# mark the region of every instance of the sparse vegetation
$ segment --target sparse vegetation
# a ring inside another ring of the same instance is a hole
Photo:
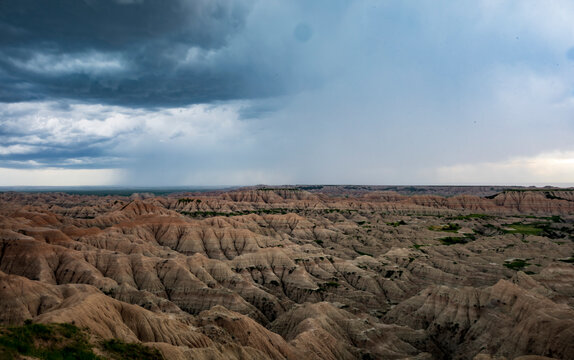
[[[514,234],[533,235],[539,235],[543,232],[543,228],[539,227],[539,225],[531,224],[513,223],[515,224],[506,225],[512,230],[505,230],[506,233]]]
[[[429,230],[435,231],[454,232],[458,232],[461,228],[462,227],[458,224],[454,223],[448,223],[450,224],[442,225],[435,225],[429,226]]]
[[[190,203],[194,201],[194,199],[188,198],[181,198],[179,199],[178,199],[177,203],[180,204],[186,204]]]
[[[468,239],[465,237],[444,237],[439,239],[439,240],[443,245],[447,245],[462,244],[468,243]]]
[[[470,214],[466,215],[460,215],[452,218],[450,219],[457,220],[463,220],[482,219],[491,219],[493,216],[486,214]]]
[[[126,343],[117,339],[113,339],[102,342],[102,346],[104,350],[113,355],[116,359],[129,360],[159,360],[163,359],[163,358],[157,349],[151,348],[140,344],[134,343]]]
[[[271,192],[280,191],[293,191],[291,192],[301,191],[301,189],[297,188],[258,188],[257,191],[273,191]]]
[[[503,265],[508,268],[516,271],[524,269],[526,266],[530,265],[526,260],[520,259],[515,259],[511,261],[503,264]]]
[[[180,211],[181,214],[195,218],[203,218],[219,216],[231,217],[234,216],[240,216],[252,214],[256,214],[260,215],[265,214],[286,214],[290,212],[297,212],[297,210],[282,208],[274,208],[268,209],[247,210],[235,212],[228,212],[206,211],[191,211],[193,212],[185,211]]]
[[[355,252],[359,254],[360,255],[364,256],[368,256],[373,257],[373,255],[369,253],[363,252],[359,250],[355,249]]]
[[[100,345],[106,354],[105,358],[135,360],[159,360],[163,358],[157,349],[150,348],[139,344],[129,344],[116,339],[106,340],[96,345],[90,344],[88,333],[72,324],[64,323],[47,324],[33,323],[28,319],[23,326],[13,326],[0,329],[0,359],[15,360],[24,357],[51,360],[104,360],[104,358],[96,355],[92,349]]]
[[[103,359],[94,354],[91,346],[88,342],[87,334],[73,325],[69,324],[39,324],[28,321],[22,326],[17,326],[5,328],[0,330],[0,358],[5,359],[18,359],[22,356],[32,357],[42,359],[55,359],[70,360],[74,359],[91,360]]]
[[[564,221],[561,217],[557,215],[554,215],[549,218],[552,222],[559,223],[565,222]]]

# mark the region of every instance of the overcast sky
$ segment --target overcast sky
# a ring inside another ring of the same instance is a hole
[[[277,184],[543,184],[574,183],[574,3],[570,0],[463,1],[297,0],[1,0],[0,5],[0,185],[128,185],[147,186]]]

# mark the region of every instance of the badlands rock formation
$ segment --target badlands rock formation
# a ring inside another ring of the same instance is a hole
[[[166,359],[542,359],[574,359],[574,191],[569,189],[431,188],[399,187],[393,192],[381,187],[313,187],[249,188],[208,193],[181,193],[164,196],[104,196],[57,193],[0,193],[0,325],[17,325],[29,320],[40,323],[72,323],[89,331],[94,340],[115,338],[158,348]]]

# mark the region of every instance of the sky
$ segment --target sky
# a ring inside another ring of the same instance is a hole
[[[157,186],[288,184],[479,184],[505,185],[574,184],[574,3],[570,0],[463,0],[459,1],[321,0],[0,0],[0,186],[69,186],[92,185]]]

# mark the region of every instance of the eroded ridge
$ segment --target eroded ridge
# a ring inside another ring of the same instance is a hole
[[[566,360],[574,355],[574,190],[564,189],[431,188],[407,188],[314,186],[306,187],[253,188],[205,193],[117,196],[76,195],[61,193],[0,193],[0,325],[22,325],[27,319],[39,323],[70,323],[85,329],[96,339],[116,339],[153,346],[169,359],[341,359],[372,358],[461,359],[516,358],[530,354]]]

